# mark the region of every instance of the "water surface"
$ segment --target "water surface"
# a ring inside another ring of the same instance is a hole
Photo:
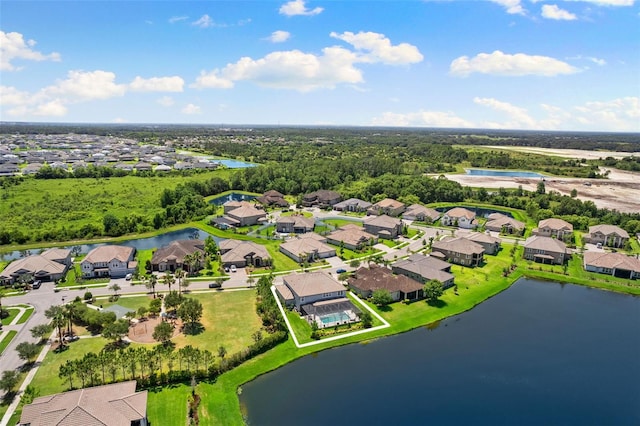
[[[533,172],[527,171],[521,171],[499,170],[475,169],[466,169],[466,174],[473,176],[485,176],[508,177],[517,177],[540,178],[544,178],[545,176],[541,174]]]

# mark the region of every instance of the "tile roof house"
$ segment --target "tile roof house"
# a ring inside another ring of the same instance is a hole
[[[393,273],[404,275],[422,283],[432,280],[436,280],[442,282],[444,289],[453,285],[455,277],[451,273],[451,264],[432,256],[426,256],[417,252],[407,258],[396,261],[392,266]]]
[[[70,268],[72,264],[71,255],[71,249],[55,248],[51,248],[41,253],[40,255],[50,260],[55,262],[60,263]]]
[[[186,270],[190,267],[185,264],[185,257],[192,255],[197,251],[202,255],[201,258],[204,258],[204,241],[195,239],[191,240],[180,240],[174,241],[160,248],[154,252],[151,260],[152,270],[162,272],[169,271],[174,272],[179,268]],[[190,272],[201,269],[202,265],[193,265],[197,268]]]
[[[386,215],[379,216],[374,216],[365,220],[363,225],[366,232],[384,239],[394,239],[401,235],[403,225],[400,219],[390,217]]]
[[[371,297],[374,291],[381,289],[388,291],[391,295],[393,301],[410,300],[420,299],[425,296],[423,290],[424,284],[405,275],[396,275],[390,269],[376,265],[371,265],[369,268],[361,267],[356,271],[354,275],[347,280],[349,287],[356,293],[362,297],[367,298]]]
[[[442,225],[447,226],[455,226],[466,229],[471,229],[477,227],[476,213],[469,210],[465,208],[459,207],[455,207],[445,212],[441,219]]]
[[[244,202],[247,204],[244,204],[227,212],[225,204],[225,210],[226,216],[239,222],[239,226],[249,226],[257,224],[266,221],[266,214],[264,210],[258,209],[249,203]]]
[[[275,190],[271,190],[264,193],[263,195],[256,198],[256,201],[259,202],[265,206],[274,206],[286,208],[289,207],[289,203],[285,200],[284,195]]]
[[[573,225],[561,219],[555,218],[550,218],[539,221],[537,228],[533,229],[532,233],[537,236],[552,237],[559,239],[563,239],[573,233]]]
[[[272,263],[272,259],[265,247],[259,244],[253,242],[227,239],[220,242],[219,247],[221,255],[221,261],[224,267],[234,265],[238,267],[256,266],[257,267],[267,266]]]
[[[390,198],[386,198],[374,204],[367,210],[367,214],[372,215],[386,215],[394,217],[400,216],[405,209],[405,204],[396,200]]]
[[[632,279],[640,279],[640,259],[620,253],[599,252],[585,251],[583,261],[584,269],[588,271],[611,275],[616,277]]]
[[[303,196],[302,205],[308,207],[316,206],[321,208],[325,207],[329,207],[334,205],[341,201],[342,196],[338,192],[327,190],[318,190]]]
[[[299,263],[306,261],[310,261],[312,262],[316,260],[336,256],[336,252],[335,248],[330,246],[323,242],[319,241],[314,238],[295,238],[280,245],[279,250],[292,259]]]
[[[368,208],[372,206],[372,203],[355,198],[350,198],[350,199],[342,201],[334,205],[333,209],[338,211],[359,212],[365,212]]]
[[[297,214],[287,216],[280,216],[276,221],[276,231],[280,233],[295,233],[299,234],[313,231],[315,227],[315,219],[312,217],[307,217]]]
[[[506,215],[499,213],[492,213],[488,218],[488,220],[485,225],[485,229],[495,232],[507,234],[515,234],[520,235],[524,232],[525,225],[524,223]]]
[[[377,242],[377,237],[367,232],[362,227],[356,226],[353,228],[336,230],[327,235],[327,242],[340,247],[343,243],[345,248],[352,250],[360,250],[366,246],[376,244]]]
[[[36,280],[47,281],[54,281],[63,278],[68,268],[68,265],[49,259],[42,255],[33,255],[15,260],[8,265],[0,274],[0,283],[12,284],[20,280],[21,277],[26,275]]]
[[[81,262],[81,269],[83,277],[89,278],[96,277],[109,277],[116,278],[123,277],[130,273],[134,273],[137,267],[137,262],[133,261],[136,250],[132,247],[113,245],[104,245],[91,250]]]
[[[629,234],[624,230],[618,226],[606,224],[600,224],[602,225],[590,226],[589,229],[589,233],[583,237],[584,241],[589,243],[596,244],[600,243],[605,246],[620,248],[625,246],[625,245],[629,240]]]
[[[403,213],[402,218],[408,220],[431,223],[436,221],[440,217],[441,213],[434,209],[429,208],[425,206],[418,204],[413,204],[408,207]]]
[[[524,252],[523,257],[528,260],[531,260],[542,263],[557,264],[562,264],[569,258],[570,254],[565,243],[558,239],[545,236],[534,235],[528,238],[524,244]]]
[[[315,302],[333,299],[344,298],[346,295],[345,287],[335,279],[326,273],[322,272],[310,272],[312,273],[292,274],[283,277],[283,283],[288,291],[283,291],[281,286],[276,286],[281,299],[286,303],[295,306],[299,311],[302,305],[311,304]],[[290,295],[294,300],[286,298]]]
[[[88,388],[35,398],[33,402],[24,406],[18,426],[148,426],[147,411],[147,391],[136,392],[136,381],[123,382]]]
[[[475,232],[463,231],[458,231],[457,235],[466,239],[474,242],[481,245],[484,249],[486,254],[494,255],[500,250],[501,239],[493,236],[488,233]]]
[[[442,253],[445,257],[450,262],[467,266],[478,266],[483,260],[483,256],[485,251],[483,246],[479,244],[462,237],[446,237],[441,240],[432,242],[432,251]]]

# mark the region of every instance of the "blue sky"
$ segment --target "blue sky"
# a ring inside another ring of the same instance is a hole
[[[496,128],[595,131],[640,131],[640,3],[633,0],[587,0],[553,1],[538,0],[290,1],[25,1],[3,0],[0,6],[0,119],[6,121],[161,123],[337,125]]]

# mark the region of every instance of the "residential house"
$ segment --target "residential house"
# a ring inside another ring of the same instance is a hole
[[[616,277],[632,279],[640,279],[640,259],[620,253],[598,252],[588,251],[584,253],[584,269],[588,271],[611,275]]]
[[[22,277],[26,277],[30,280],[51,281],[55,281],[64,277],[68,267],[66,264],[49,259],[42,255],[33,255],[15,260],[5,267],[5,268],[0,274],[0,283],[7,284],[12,284],[21,280]]]
[[[282,285],[276,287],[281,298],[286,304],[295,306],[298,311],[304,305],[320,301],[343,298],[346,298],[346,289],[342,284],[325,272],[310,272],[312,273],[292,274],[283,277],[283,284],[288,291],[282,291]]]
[[[483,256],[485,251],[483,246],[479,244],[462,237],[446,237],[441,240],[432,242],[432,251],[442,253],[445,257],[450,262],[467,266],[477,266],[481,264],[483,260]]]
[[[136,392],[136,380],[123,382],[81,389],[35,398],[30,404],[26,404],[23,409],[18,426],[74,426],[78,425],[91,426],[103,425],[112,426],[148,426],[149,422],[147,418],[147,403],[148,391]]]
[[[237,221],[239,225],[237,226],[249,226],[254,225],[265,222],[267,220],[265,211],[254,207],[247,202],[244,206],[238,207],[227,212],[226,216]]]
[[[318,190],[303,196],[302,205],[306,207],[311,207],[315,206],[321,208],[330,207],[336,204],[341,201],[341,196],[338,192],[327,190]]]
[[[315,219],[312,217],[307,217],[297,214],[287,216],[280,216],[276,221],[276,231],[280,233],[294,233],[299,234],[313,231],[315,227]]]
[[[87,278],[100,277],[104,277],[119,278],[135,272],[138,263],[133,260],[136,250],[132,247],[113,245],[104,245],[91,250],[81,262],[81,269],[83,277]]]
[[[356,225],[345,229],[339,229],[330,233],[327,237],[327,242],[334,245],[342,247],[343,246],[348,249],[353,250],[360,250],[365,247],[373,245],[377,243],[377,237],[365,231],[362,227]]]
[[[68,268],[72,266],[71,251],[70,249],[56,248],[51,248],[41,253],[41,255],[47,259],[64,265]]]
[[[563,240],[567,237],[571,236],[573,232],[573,225],[561,219],[555,218],[551,218],[539,221],[538,227],[532,230],[534,236],[552,237]]]
[[[451,287],[454,283],[455,276],[451,274],[451,264],[436,257],[432,256],[426,256],[419,253],[415,253],[407,258],[396,261],[392,266],[392,271],[396,274],[404,275],[423,284],[431,280],[436,280],[441,282],[444,288]]]
[[[284,195],[275,190],[271,190],[266,192],[261,196],[257,197],[256,200],[265,206],[271,207],[275,207],[288,208],[290,204],[285,200]]]
[[[488,220],[485,225],[485,229],[494,232],[505,234],[513,234],[522,235],[525,227],[525,224],[509,216],[499,213],[493,213],[488,216]]]
[[[350,198],[350,199],[342,201],[334,205],[333,208],[334,210],[339,211],[355,212],[359,213],[367,211],[372,205],[372,203],[355,198]]]
[[[447,226],[456,226],[460,228],[467,229],[473,229],[478,225],[475,212],[469,210],[465,208],[460,207],[456,207],[451,209],[444,213],[441,220],[442,225]]]
[[[16,175],[20,173],[20,169],[17,165],[9,163],[3,163],[5,164],[0,164],[0,177],[5,176],[12,176]]]
[[[160,248],[154,252],[151,261],[152,270],[162,272],[169,271],[174,272],[179,268],[186,271],[193,272],[202,268],[202,261],[205,257],[204,246],[204,240],[190,239],[188,240],[178,240],[171,243]],[[201,261],[197,264],[189,265],[185,265],[185,259],[189,256],[193,256],[196,252],[200,254]]]
[[[481,245],[484,249],[486,254],[494,255],[499,251],[501,242],[501,238],[494,237],[488,233],[475,232],[463,231],[458,231],[457,236],[463,237],[467,239]]]
[[[405,209],[405,204],[398,201],[390,198],[386,198],[372,205],[367,211],[367,215],[377,215],[375,216],[386,215],[396,217],[400,216]]]
[[[150,171],[152,170],[152,166],[150,163],[144,162],[139,162],[135,164],[134,163],[133,169],[137,171]]]
[[[606,224],[600,224],[602,225],[591,226],[589,229],[589,233],[583,237],[584,241],[589,243],[596,244],[600,243],[600,245],[618,248],[624,247],[629,240],[629,234],[624,230],[618,226]]]
[[[241,200],[243,201],[230,200],[226,201],[223,205],[222,204],[224,213],[226,214],[235,209],[242,207],[253,207],[255,206],[251,203],[247,201]]]
[[[405,211],[402,216],[403,219],[407,220],[432,223],[436,221],[440,217],[441,213],[434,209],[418,204],[411,204]]]
[[[325,243],[314,238],[295,238],[280,245],[279,250],[286,255],[297,262],[300,263],[307,261],[312,262],[316,260],[336,256],[336,251],[334,247],[330,246]]]
[[[267,250],[264,246],[253,242],[227,239],[220,242],[219,247],[221,255],[221,263],[225,266],[235,265],[237,267],[245,267],[250,266],[261,267],[271,265],[272,259]]]
[[[524,248],[524,253],[523,257],[528,260],[532,260],[536,262],[554,264],[563,264],[569,258],[570,254],[565,243],[559,239],[546,236],[535,235],[530,237],[525,241]]]
[[[402,221],[399,219],[390,217],[385,215],[371,217],[365,220],[363,225],[365,231],[380,238],[387,239],[394,239],[401,235],[403,226]]]
[[[416,300],[424,297],[423,283],[404,275],[399,275],[395,274],[388,268],[373,264],[369,268],[361,267],[347,281],[350,288],[361,297],[366,298],[371,297],[376,290],[385,290],[389,292],[393,301],[410,300]]]

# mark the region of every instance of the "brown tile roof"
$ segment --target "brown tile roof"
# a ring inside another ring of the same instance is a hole
[[[38,276],[56,274],[60,274],[64,272],[66,266],[60,263],[48,259],[41,255],[33,255],[24,258],[18,259],[10,263],[0,274],[0,278],[4,278],[8,279],[15,275],[17,275],[18,271],[24,271],[33,274],[34,276]]]
[[[471,241],[479,243],[490,244],[499,244],[501,241],[501,239],[482,232],[462,232],[458,231],[459,236]]]
[[[361,224],[360,225],[353,223],[349,223],[344,225],[339,228],[341,230],[353,230],[351,229],[358,230],[363,230],[363,228]]]
[[[385,215],[379,216],[374,216],[365,220],[364,224],[366,225],[379,227],[382,228],[392,229],[396,227],[402,223],[400,219],[395,218]]]
[[[114,259],[117,259],[122,262],[126,262],[132,255],[135,249],[131,247],[115,245],[104,245],[91,250],[83,260],[83,262],[95,263],[108,262]]]
[[[153,255],[151,261],[152,264],[159,264],[172,259],[179,263],[183,263],[186,255],[190,255],[197,251],[204,254],[204,241],[200,240],[178,240],[172,242],[169,244],[158,249]]]
[[[332,252],[335,253],[335,248],[313,238],[296,238],[281,244],[280,248],[296,256],[299,254],[306,254],[315,252],[322,253],[328,253]]]
[[[221,255],[221,259],[223,263],[240,262],[245,260],[247,255],[248,257],[252,252],[254,257],[259,257],[263,259],[271,258],[267,250],[264,246],[248,241],[241,241],[230,250]]]
[[[483,247],[479,244],[462,237],[446,237],[439,241],[434,241],[432,245],[432,249],[438,249],[458,253],[465,254],[481,254],[485,251]]]
[[[434,209],[418,204],[415,204],[408,206],[402,217],[409,216],[417,216],[422,214],[428,217],[432,220],[434,220],[440,217],[441,213]]]
[[[394,209],[396,208],[403,207],[404,205],[405,204],[394,199],[388,198],[386,198],[376,203],[371,207],[374,208],[390,208]]]
[[[524,223],[508,216],[497,213],[495,213],[489,216],[489,220],[485,225],[488,229],[489,227],[494,228],[501,228],[504,226],[510,226],[515,229],[524,229]]]
[[[307,217],[297,214],[287,216],[280,216],[276,221],[276,223],[292,223],[296,227],[301,227],[314,229],[315,225],[315,219],[312,217]]]
[[[361,267],[357,270],[355,276],[351,277],[347,280],[350,285],[364,291],[374,291],[380,289],[384,289],[391,292],[400,291],[408,293],[423,289],[423,284],[404,275],[397,275],[387,268],[373,265],[369,268]]]
[[[399,260],[392,265],[393,268],[400,269],[416,274],[422,277],[426,280],[434,279],[444,283],[455,278],[453,275],[445,270],[450,268],[451,264],[436,257],[432,256],[427,256],[417,253],[406,259]]]
[[[24,406],[19,424],[27,424],[31,426],[91,426],[95,425],[106,426],[130,426],[132,421],[146,418],[147,391],[135,393],[136,381],[118,383],[83,389],[36,398],[31,404]]]
[[[233,218],[241,218],[266,216],[265,210],[260,210],[256,208],[249,204],[250,205],[243,205],[227,212],[226,215]]]
[[[525,249],[541,250],[558,253],[568,253],[567,247],[565,243],[557,239],[549,237],[543,236],[531,236],[525,241],[524,245]]]
[[[598,225],[589,227],[589,234],[593,234],[599,232],[605,235],[615,234],[623,238],[629,238],[629,234],[624,230],[618,226],[605,224]]]
[[[355,246],[364,243],[366,243],[376,237],[365,231],[360,227],[357,229],[337,230],[329,234],[327,238],[334,241],[341,242]]]
[[[283,277],[284,283],[299,297],[306,297],[319,294],[343,291],[345,290],[344,286],[336,280],[327,274],[322,272],[313,272],[311,273],[294,274]]]
[[[543,220],[539,221],[538,228],[549,228],[553,230],[566,230],[573,231],[573,225],[561,219],[555,218],[550,218]]]
[[[293,294],[291,291],[286,285],[282,284],[276,284],[274,286],[276,290],[281,296],[285,301],[293,300],[294,299]]]
[[[584,253],[584,266],[590,265],[596,267],[612,269],[622,269],[636,272],[640,274],[640,259],[628,256],[621,253],[597,252],[591,252],[589,251]]]
[[[71,254],[71,250],[69,249],[55,248],[51,248],[41,253],[41,257],[42,256],[50,260],[66,259]]]
[[[448,217],[457,218],[461,217],[465,217],[469,220],[473,220],[476,216],[475,212],[473,212],[465,208],[460,207],[456,207],[447,211],[446,214]]]

